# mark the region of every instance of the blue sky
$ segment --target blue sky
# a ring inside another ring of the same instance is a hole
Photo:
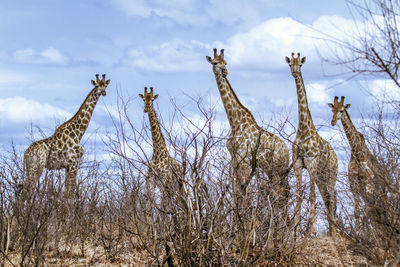
[[[133,98],[131,106],[131,118],[140,127],[147,118],[143,116],[143,102],[137,96],[145,86],[153,86],[160,96],[157,100],[158,109],[168,115],[171,98],[184,102],[189,100],[187,96],[202,96],[219,105],[221,124],[227,124],[212,70],[204,56],[212,55],[212,48],[224,48],[229,72],[229,79],[239,98],[253,113],[257,120],[267,120],[275,113],[285,109],[290,109],[297,120],[297,101],[294,82],[284,58],[292,52],[300,52],[308,58],[303,70],[311,111],[317,122],[321,124],[329,124],[331,112],[327,105],[335,95],[345,95],[352,106],[351,114],[353,118],[359,117],[368,99],[352,81],[340,83],[344,78],[324,75],[338,72],[330,66],[322,66],[316,48],[322,53],[328,52],[322,41],[317,39],[322,36],[315,29],[339,37],[342,29],[351,31],[352,21],[344,1],[297,0],[222,1],[186,0],[154,1],[136,0],[87,0],[83,1],[25,0],[2,0],[0,31],[0,143],[5,149],[13,142],[23,151],[30,143],[29,129],[34,126],[34,138],[39,139],[38,126],[47,136],[52,134],[55,128],[74,114],[92,88],[90,81],[96,73],[105,73],[111,82],[107,90],[107,96],[100,98],[84,141],[92,142],[95,137],[113,129],[108,110],[115,110],[118,89],[124,98]],[[195,110],[187,109],[188,116],[199,117]],[[372,80],[371,83],[386,83],[381,80]]]

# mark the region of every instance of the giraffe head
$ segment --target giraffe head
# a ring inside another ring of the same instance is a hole
[[[96,82],[93,80],[91,81],[92,83],[98,91],[99,92],[104,96],[106,95],[106,89],[108,85],[110,82],[110,80],[105,80],[105,74],[102,75],[102,79],[99,79],[99,74],[96,74]]]
[[[212,59],[211,57],[207,56],[206,57],[207,61],[213,65],[213,71],[215,75],[221,75],[224,77],[225,77],[229,74],[228,73],[226,66],[227,64],[225,60],[224,59],[224,49],[221,49],[220,54],[220,55],[217,54],[217,50],[218,49],[214,48],[214,58]]]
[[[301,72],[301,68],[302,64],[304,64],[306,60],[306,57],[300,58],[300,53],[297,53],[297,57],[294,57],[295,54],[293,52],[291,55],[291,58],[287,57],[285,58],[287,63],[288,63],[291,70],[293,76],[298,74]]]
[[[153,92],[153,87],[150,87],[150,92],[147,91],[147,87],[145,87],[144,90],[144,96],[143,94],[139,94],[139,96],[143,99],[144,103],[144,112],[146,113],[151,109],[153,108],[153,102],[158,96],[158,94],[154,95]]]
[[[331,123],[332,126],[335,126],[338,120],[340,120],[342,115],[345,110],[351,106],[352,105],[348,104],[344,105],[344,96],[341,96],[341,100],[339,102],[338,100],[338,96],[335,96],[333,105],[332,103],[328,103],[328,104],[331,108],[333,113],[333,115]]]

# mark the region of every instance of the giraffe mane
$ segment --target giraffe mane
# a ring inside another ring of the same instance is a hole
[[[240,101],[236,94],[227,78],[225,78],[226,81],[230,89],[230,90],[235,98],[235,99],[241,108],[242,108],[249,114],[251,119],[255,122],[256,122],[256,121],[253,115],[248,108],[243,105]],[[258,127],[258,124],[257,125]]]
[[[86,97],[85,99],[78,110],[73,116],[74,117],[72,117],[60,125],[56,130],[56,132],[60,129],[61,129],[63,125],[67,124],[77,117],[80,112],[83,108],[85,104],[89,97],[91,97],[93,92],[97,89],[95,88],[94,87]]]

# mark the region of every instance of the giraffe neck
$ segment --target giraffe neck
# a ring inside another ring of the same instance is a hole
[[[76,126],[71,128],[75,130],[75,133],[80,141],[88,127],[91,118],[95,107],[100,97],[101,93],[95,88],[91,90],[91,91],[86,98],[75,115],[68,121],[64,124],[71,124],[69,125],[75,124],[73,125]]]
[[[168,153],[164,137],[162,133],[160,125],[154,107],[151,107],[148,113],[151,129],[153,145],[153,157],[159,155],[164,155],[165,153],[169,154]]]
[[[365,145],[365,141],[362,134],[357,131],[355,127],[350,118],[350,116],[347,111],[345,109],[341,117],[341,121],[347,138],[351,147],[352,151],[355,151],[356,149],[357,144]]]
[[[307,132],[305,131],[310,131],[309,135],[316,131],[315,125],[314,125],[310,111],[308,107],[308,103],[304,84],[303,79],[301,73],[295,73],[294,76],[296,84],[297,91],[298,107],[299,118],[298,123],[298,131]]]
[[[254,117],[248,109],[242,105],[230,84],[227,78],[219,74],[215,74],[216,79],[218,87],[221,97],[232,131],[239,129],[240,125],[247,121],[248,122],[256,124]]]

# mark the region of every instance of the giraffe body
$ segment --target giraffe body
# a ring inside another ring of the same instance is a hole
[[[297,182],[297,187],[296,222],[297,225],[300,221],[300,215],[302,200],[302,170],[307,168],[310,178],[310,195],[311,211],[309,220],[311,224],[309,230],[315,233],[316,199],[315,184],[317,185],[327,210],[330,236],[335,234],[335,229],[333,225],[336,209],[336,197],[335,186],[337,175],[338,162],[336,154],[330,144],[319,135],[314,125],[310,111],[308,107],[307,97],[301,72],[301,66],[305,61],[305,57],[300,58],[300,54],[295,58],[293,52],[291,58],[286,57],[286,60],[289,65],[296,84],[298,103],[298,110],[299,116],[297,134],[292,146],[292,151],[293,165]]]
[[[105,80],[104,73],[101,80],[98,74],[96,76],[96,82],[92,80],[92,84],[95,86],[88,95],[78,111],[72,118],[58,127],[53,135],[47,138],[32,143],[25,152],[24,157],[24,166],[26,174],[25,190],[30,193],[34,185],[43,172],[44,168],[51,170],[66,169],[66,196],[70,198],[75,188],[76,181],[76,177],[84,150],[80,143],[80,141],[84,134],[88,126],[95,107],[101,95],[106,96],[106,88],[111,80]]]
[[[331,107],[333,114],[331,125],[335,126],[338,120],[341,120],[345,133],[351,148],[350,160],[348,166],[348,176],[350,188],[352,192],[354,200],[354,211],[356,230],[358,230],[360,226],[360,205],[361,199],[367,200],[366,199],[367,194],[373,193],[374,186],[372,185],[376,175],[377,169],[377,161],[368,148],[365,141],[364,135],[358,132],[351,120],[347,110],[350,106],[350,104],[344,105],[344,97],[342,96],[339,102],[336,96],[333,103],[327,104]]]

